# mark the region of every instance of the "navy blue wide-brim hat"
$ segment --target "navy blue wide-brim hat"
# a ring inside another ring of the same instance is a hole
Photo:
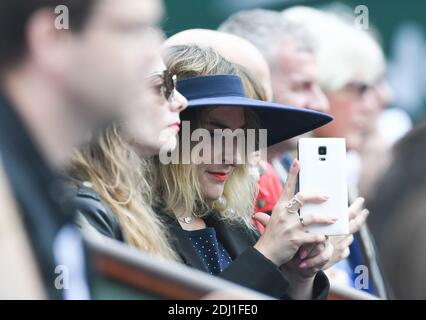
[[[177,81],[177,89],[188,101],[188,109],[194,108],[219,106],[236,107],[244,107],[251,108],[257,115],[260,121],[260,129],[267,129],[267,145],[270,146],[291,138],[313,130],[322,126],[333,120],[333,117],[327,114],[306,109],[252,99],[245,97],[242,81],[240,77],[235,75],[212,75],[210,76],[200,76]]]

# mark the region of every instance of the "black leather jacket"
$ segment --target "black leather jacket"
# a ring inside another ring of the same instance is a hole
[[[72,201],[77,210],[79,217],[77,220],[79,227],[85,228],[89,226],[95,229],[103,235],[121,242],[125,242],[121,226],[116,216],[101,198],[97,192],[90,188],[82,186],[72,189],[71,194]]]

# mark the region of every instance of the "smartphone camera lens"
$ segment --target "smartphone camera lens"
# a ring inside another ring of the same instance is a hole
[[[320,146],[318,149],[319,156],[320,155],[326,155],[327,153],[327,148],[324,146]]]

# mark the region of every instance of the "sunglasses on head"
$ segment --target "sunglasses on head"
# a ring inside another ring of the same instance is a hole
[[[161,93],[166,100],[172,99],[174,91],[176,88],[177,76],[171,74],[167,69],[165,70],[157,73],[151,74],[148,78],[156,77],[160,77],[162,79],[162,83],[160,87],[160,89]]]

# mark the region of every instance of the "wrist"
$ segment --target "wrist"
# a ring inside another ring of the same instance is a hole
[[[276,265],[277,266],[279,266],[280,265],[275,256],[270,252],[266,246],[263,246],[263,245],[260,241],[254,245],[254,248],[266,258]]]
[[[286,268],[282,267],[281,269],[284,275],[287,279],[290,285],[289,291],[288,293],[291,298],[298,300],[303,300],[312,299],[313,295],[315,276],[307,276],[302,273],[290,268]]]
[[[314,283],[315,277],[317,275],[311,276],[307,276],[300,273],[298,273],[294,275],[290,281],[294,284],[297,285],[311,285]]]
[[[316,275],[317,274],[309,274],[305,273],[301,270],[292,268],[291,267],[287,267],[284,264],[281,268],[282,271],[291,283],[297,284],[300,285],[310,284],[314,282]]]

